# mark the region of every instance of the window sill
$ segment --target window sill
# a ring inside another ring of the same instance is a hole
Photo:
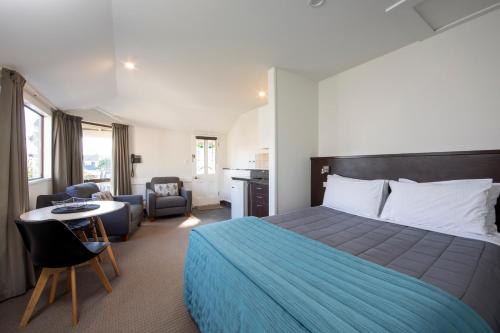
[[[29,180],[28,182],[28,185],[32,185],[45,182],[48,182],[52,180],[52,178],[40,178],[38,179]]]

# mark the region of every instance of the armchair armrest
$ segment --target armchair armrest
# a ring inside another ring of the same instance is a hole
[[[114,196],[114,200],[117,201],[122,202],[126,202],[130,204],[137,205],[142,205],[143,203],[143,199],[142,195],[117,195],[119,196]]]
[[[146,203],[146,208],[147,214],[150,218],[155,217],[155,212],[156,200],[157,196],[155,192],[150,189],[146,189],[145,195]]]
[[[192,192],[191,190],[187,190],[183,187],[180,191],[180,195],[186,199],[186,211],[187,213],[191,213],[192,209]]]
[[[123,208],[113,212],[100,216],[107,234],[110,235],[127,235],[130,231],[130,204],[127,202],[125,202],[125,206]]]

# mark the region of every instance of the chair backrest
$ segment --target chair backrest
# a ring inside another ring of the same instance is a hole
[[[179,190],[183,187],[183,183],[184,182],[180,181],[179,177],[153,177],[150,183],[150,189],[153,190],[154,190],[154,185],[157,184],[177,183],[178,185]]]
[[[86,183],[83,183],[70,186],[66,188],[66,192],[69,196],[73,197],[82,198],[91,198],[92,194],[96,193],[100,191],[99,187],[94,183],[90,182]]]
[[[88,261],[97,255],[90,251],[80,240],[64,223],[56,220],[32,221],[27,221],[17,220],[16,224],[26,247],[31,256],[33,263],[38,266],[52,268],[73,266]]]
[[[37,197],[36,206],[37,209],[42,208],[48,207],[53,205],[52,202],[55,201],[61,201],[69,199],[70,197],[67,193],[61,192],[62,193],[58,193],[49,195],[40,195]]]

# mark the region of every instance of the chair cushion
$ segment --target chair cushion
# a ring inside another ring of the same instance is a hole
[[[89,219],[80,219],[76,220],[71,220],[66,222],[67,226],[73,231],[76,231],[88,229],[90,227],[91,223]]]
[[[150,183],[150,189],[154,191],[154,185],[157,184],[177,183],[178,185],[178,189],[180,190],[183,186],[183,182],[178,178],[180,177],[153,177]]]
[[[87,248],[90,251],[97,254],[100,253],[110,245],[110,243],[106,242],[82,242]]]
[[[73,197],[84,198],[91,198],[91,195],[100,191],[98,186],[94,183],[84,183],[71,186],[70,186],[66,188],[66,192],[69,196]]]
[[[163,197],[157,197],[156,202],[156,208],[159,209],[175,207],[184,207],[186,204],[186,200],[184,197],[180,196],[165,196]]]
[[[154,189],[155,193],[159,196],[178,196],[179,194],[178,184],[176,183],[168,183],[166,184],[154,184]]]

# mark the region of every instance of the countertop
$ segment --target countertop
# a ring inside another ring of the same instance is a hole
[[[238,177],[232,177],[233,180],[238,180],[250,182],[258,184],[267,185],[268,185],[269,181],[268,179],[258,179],[254,178],[254,179]]]

